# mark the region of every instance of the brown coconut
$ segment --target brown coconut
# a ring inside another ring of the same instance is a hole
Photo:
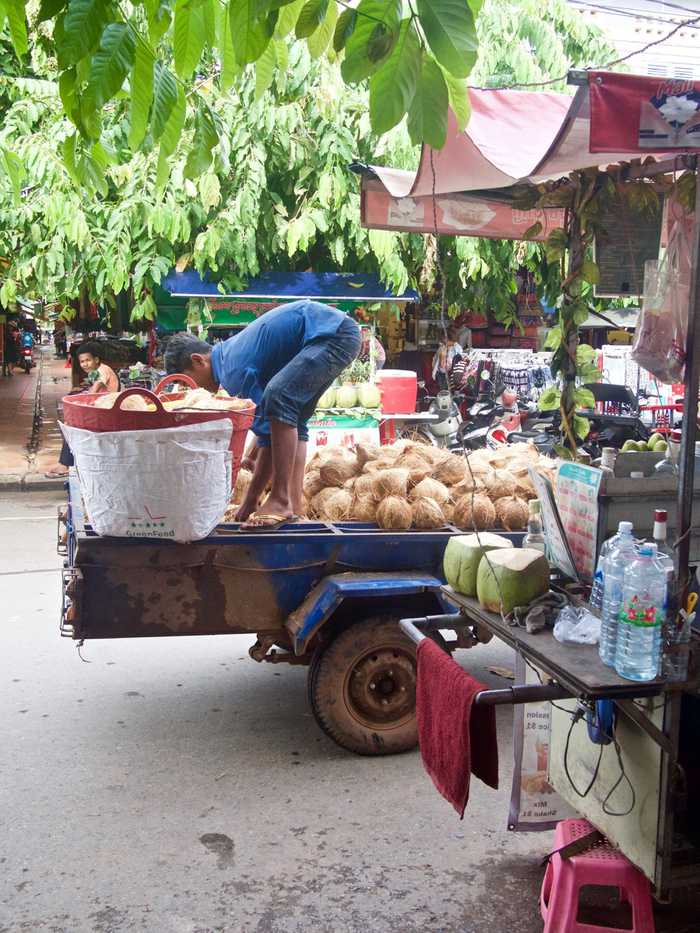
[[[443,483],[430,477],[426,477],[410,490],[409,497],[412,501],[422,498],[430,498],[434,500],[441,506],[448,502],[450,498],[450,491]]]
[[[446,523],[450,524],[454,524],[454,513],[455,507],[453,501],[448,501],[441,505],[441,506]]]
[[[354,488],[356,481],[357,477],[351,477],[350,479],[346,480],[344,484],[343,483],[343,488],[352,492]]]
[[[322,517],[325,513],[325,506],[331,496],[338,491],[338,487],[325,487],[310,500],[309,509],[309,514],[315,517]]]
[[[373,478],[371,473],[364,473],[355,479],[355,484],[353,488],[354,493],[357,497],[366,496],[371,496],[372,492],[372,484]]]
[[[377,459],[380,453],[381,448],[370,444],[357,444],[355,447],[355,453],[359,468],[361,471],[366,463]]]
[[[372,494],[377,501],[381,501],[385,496],[396,496],[406,498],[409,476],[409,470],[398,468],[391,468],[375,473],[372,480]]]
[[[449,458],[444,459],[436,465],[433,475],[433,477],[448,486],[453,486],[464,480],[466,465],[463,457],[450,453]]]
[[[304,478],[303,487],[303,492],[307,499],[311,499],[324,488],[323,483],[321,479],[319,470],[307,470]]]
[[[499,521],[505,530],[510,531],[518,531],[523,530],[527,527],[528,515],[528,506],[526,500],[513,496],[499,498],[495,503],[496,514]]]
[[[496,511],[494,505],[487,496],[480,494],[468,494],[457,500],[454,507],[453,523],[461,529],[471,529],[484,530],[495,527],[496,521]]]
[[[232,501],[238,503],[242,502],[248,490],[252,476],[252,472],[245,469],[239,469],[234,486]]]
[[[331,486],[342,487],[345,482],[356,474],[357,470],[357,464],[354,456],[345,454],[337,454],[337,455],[321,464],[319,472],[321,481],[325,487]]]
[[[415,528],[425,530],[440,528],[445,524],[445,517],[440,505],[435,499],[428,497],[416,498],[411,504],[413,518],[413,524]]]
[[[507,470],[494,470],[485,476],[485,482],[486,487],[489,498],[494,502],[498,499],[509,496],[513,496],[516,484],[513,476]]]
[[[410,503],[404,498],[393,495],[388,495],[377,505],[376,520],[377,524],[382,528],[386,530],[406,530],[410,528],[413,520],[413,515]]]
[[[353,503],[351,509],[351,519],[355,521],[364,522],[375,522],[377,509],[377,504],[371,495],[356,496],[353,499]]]
[[[353,496],[348,490],[335,488],[332,493],[325,501],[323,506],[322,517],[332,522],[348,521],[350,517],[353,500]]]

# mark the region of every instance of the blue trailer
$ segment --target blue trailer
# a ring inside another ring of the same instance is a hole
[[[82,514],[79,487],[71,480],[68,505],[59,534],[65,553],[61,633],[76,640],[152,636],[254,634],[258,637],[249,654],[257,661],[308,665],[309,701],[318,724],[340,745],[359,754],[388,754],[412,748],[417,740],[415,717],[415,645],[400,631],[399,619],[453,611],[441,597],[442,559],[448,539],[459,530],[450,526],[438,531],[385,532],[370,524],[295,523],[272,531],[241,532],[236,525],[222,524],[210,537],[187,545],[147,538],[110,538],[97,536]],[[456,622],[457,639],[450,646],[473,644],[476,636],[469,624]]]

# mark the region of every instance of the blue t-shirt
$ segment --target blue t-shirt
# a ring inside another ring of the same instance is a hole
[[[21,343],[22,343],[22,347],[26,347],[33,348],[34,344],[34,340],[33,336],[29,333],[23,333]]]
[[[216,345],[211,354],[212,373],[216,382],[232,395],[251,399],[258,407],[252,429],[258,435],[270,435],[269,424],[260,411],[262,397],[266,384],[308,344],[315,339],[333,336],[347,317],[344,313],[320,302],[301,300],[280,306],[264,314],[240,333]]]

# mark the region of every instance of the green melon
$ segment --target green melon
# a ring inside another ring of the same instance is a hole
[[[476,596],[476,585],[477,573],[480,561],[485,552],[500,548],[512,549],[514,544],[508,539],[492,533],[483,532],[479,534],[461,535],[450,538],[445,551],[443,562],[444,573],[448,583],[455,591],[468,596]]]
[[[477,574],[476,588],[478,600],[482,607],[490,611],[508,613],[516,606],[526,606],[536,598],[549,591],[549,567],[546,557],[539,551],[534,549],[514,548],[494,551],[481,558]]]

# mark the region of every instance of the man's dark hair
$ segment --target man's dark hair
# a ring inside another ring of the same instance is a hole
[[[169,338],[164,355],[165,368],[167,373],[182,373],[192,368],[191,363],[192,354],[210,355],[212,348],[209,344],[187,333],[179,333]]]

